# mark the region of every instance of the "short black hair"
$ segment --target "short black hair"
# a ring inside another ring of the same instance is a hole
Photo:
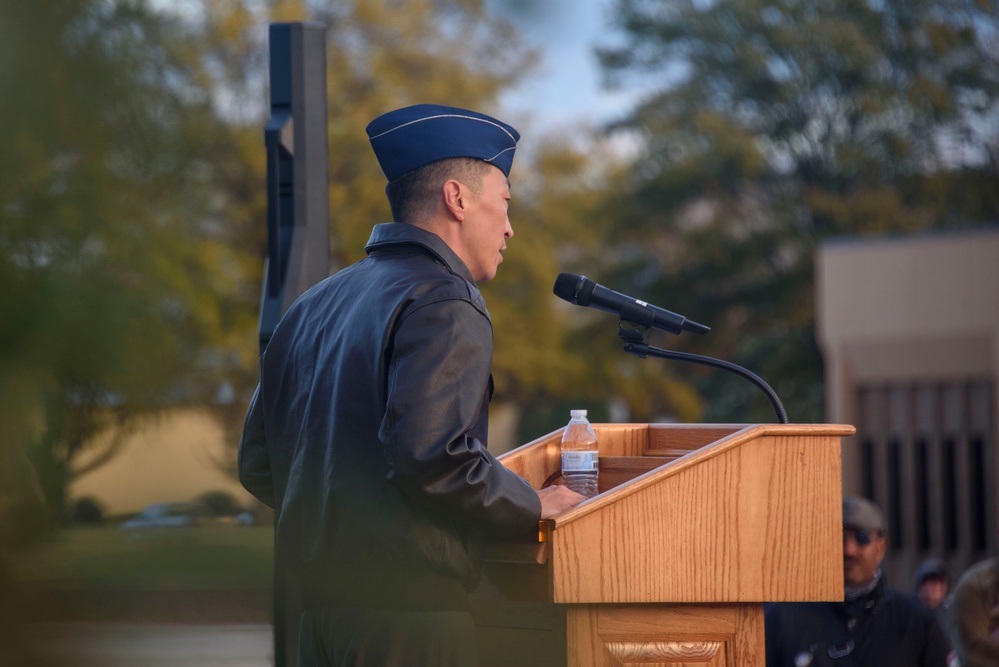
[[[436,161],[405,174],[387,184],[385,190],[394,220],[400,222],[412,222],[432,213],[442,186],[448,179],[455,179],[465,184],[476,194],[481,193],[482,179],[493,165],[476,158],[456,157]]]

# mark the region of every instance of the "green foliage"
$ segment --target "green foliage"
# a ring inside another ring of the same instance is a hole
[[[76,524],[101,524],[104,520],[104,509],[102,503],[94,497],[85,497],[79,499],[74,502],[69,510],[69,522]]]
[[[615,17],[624,42],[600,53],[609,79],[615,85],[640,85],[649,93],[617,127],[639,132],[646,145],[623,187],[608,234],[618,251],[600,273],[622,289],[714,327],[699,340],[685,335],[679,346],[743,364],[768,379],[785,401],[792,422],[822,420],[822,364],[814,339],[813,254],[820,240],[831,235],[909,232],[936,227],[987,223],[997,221],[999,56],[994,40],[999,18],[988,4],[925,0],[904,3],[734,0],[659,2],[618,0]],[[710,371],[684,370],[708,398],[705,420],[750,421],[774,419],[768,403],[743,381]]]
[[[216,390],[226,363],[217,351],[228,325],[219,303],[225,299],[234,257],[225,234],[216,227],[209,152],[220,144],[208,95],[186,68],[178,24],[151,12],[142,2],[61,0],[45,3],[5,3],[0,13],[0,83],[9,100],[0,110],[8,144],[0,157],[0,354],[0,418],[5,430],[0,477],[27,468],[54,516],[62,512],[64,486],[73,473],[73,461],[97,434],[173,404],[204,401]],[[9,502],[18,503],[26,497],[12,482],[0,485]]]

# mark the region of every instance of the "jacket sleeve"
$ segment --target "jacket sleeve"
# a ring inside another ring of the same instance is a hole
[[[388,367],[386,409],[379,435],[389,467],[388,478],[413,500],[456,521],[474,525],[486,534],[520,536],[536,530],[542,506],[536,492],[521,478],[504,467],[473,434],[483,408],[492,360],[492,327],[487,315],[465,300],[455,298],[431,302],[410,309],[400,321],[395,334]]]
[[[250,403],[244,423],[244,427],[238,449],[238,460],[237,464],[240,482],[252,495],[271,508],[277,507],[269,456],[266,445],[261,395],[259,384]]]

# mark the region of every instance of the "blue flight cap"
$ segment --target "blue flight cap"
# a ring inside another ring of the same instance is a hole
[[[497,167],[508,177],[520,135],[513,127],[481,113],[453,107],[428,104],[421,104],[388,112],[370,122],[366,129],[370,142],[385,176],[390,182],[409,172],[439,160],[456,157],[479,158]]]

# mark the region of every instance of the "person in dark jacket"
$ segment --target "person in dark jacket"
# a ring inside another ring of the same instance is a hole
[[[930,611],[947,633],[947,623],[946,616],[949,605],[948,595],[950,582],[947,568],[942,560],[935,558],[929,558],[921,563],[914,578],[914,599],[922,606]]]
[[[880,510],[874,503],[862,498],[846,497],[843,502],[844,602],[826,602],[776,603],[768,606],[765,618],[767,667],[946,667],[950,646],[944,630],[931,614],[907,596],[898,593],[885,583],[881,568],[887,545],[885,521]]]
[[[490,317],[476,283],[494,277],[513,232],[507,214],[510,192],[508,177],[519,135],[511,126],[478,112],[435,105],[419,105],[390,112],[372,121],[367,128],[370,143],[389,182],[385,190],[396,222],[376,225],[365,249],[368,257],[316,285],[292,305],[275,330],[260,363],[260,380],[247,414],[239,449],[239,479],[252,494],[276,510],[277,561],[291,573],[303,598],[299,665],[475,665],[474,625],[466,598],[478,580],[484,537],[519,538],[537,534],[538,522],[585,500],[562,486],[536,491],[500,463],[486,448],[488,404],[491,392],[492,330]]]

